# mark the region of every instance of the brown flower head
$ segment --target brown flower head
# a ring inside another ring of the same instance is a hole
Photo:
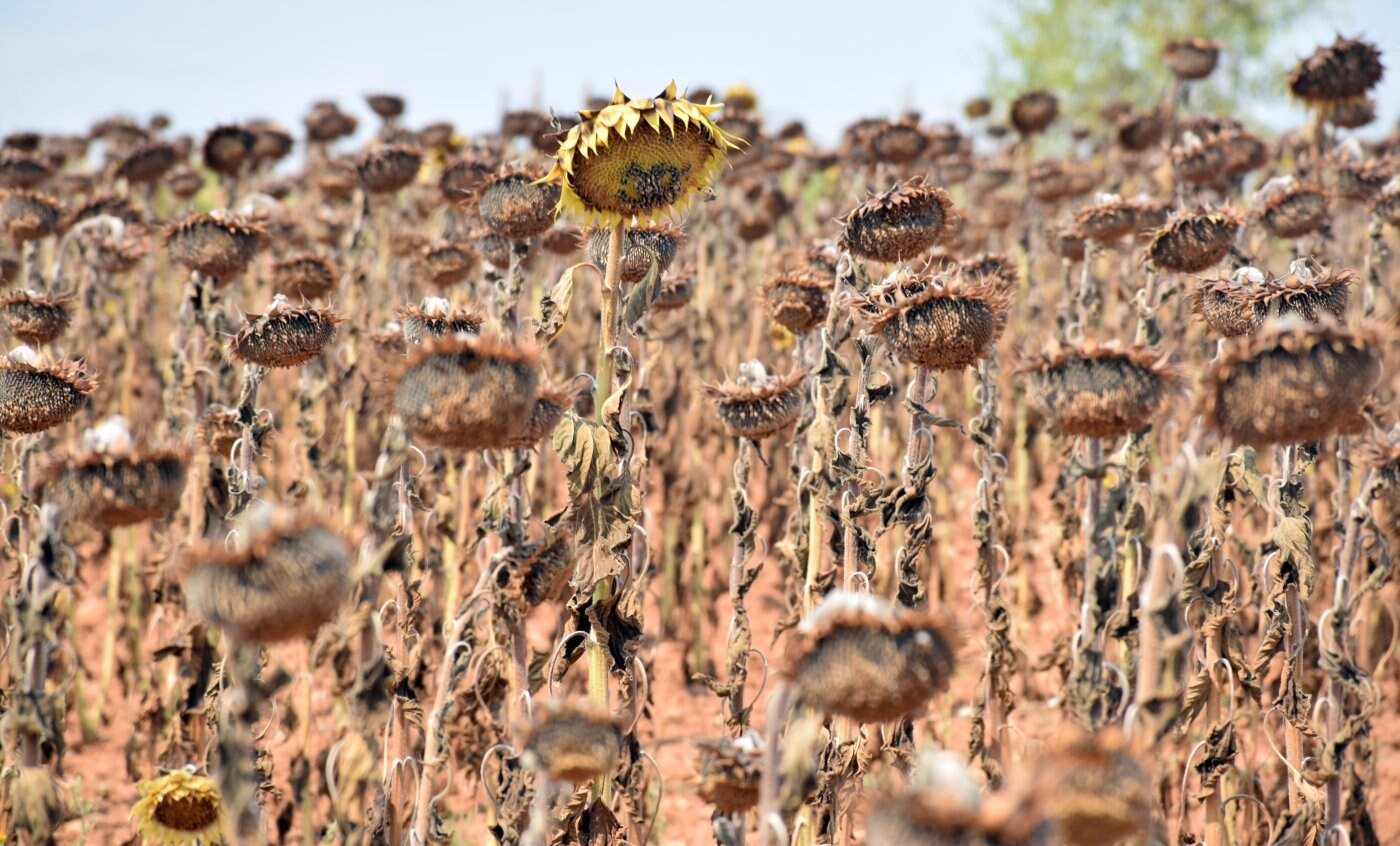
[[[541,234],[553,225],[555,218],[555,207],[559,201],[561,189],[559,183],[540,183],[538,172],[508,166],[484,184],[478,195],[478,211],[483,221],[495,234],[514,240],[524,240]]]
[[[1197,80],[1207,78],[1215,69],[1219,61],[1220,46],[1217,41],[1196,38],[1170,41],[1163,48],[1163,58],[1178,80]]]
[[[930,148],[930,137],[920,129],[916,120],[905,119],[897,122],[886,121],[869,132],[865,139],[869,154],[874,161],[895,164],[905,164],[915,161]]]
[[[1362,98],[1381,80],[1384,70],[1379,51],[1375,45],[1359,39],[1346,39],[1339,35],[1333,45],[1319,48],[1310,56],[1300,60],[1290,73],[1288,83],[1292,95],[1310,104],[1321,105]]]
[[[464,242],[452,242],[426,246],[420,255],[426,278],[438,288],[448,288],[466,279],[480,259],[470,245]]]
[[[1224,148],[1226,155],[1226,174],[1234,176],[1239,176],[1262,167],[1268,158],[1268,150],[1264,142],[1255,135],[1241,128],[1231,128],[1223,131],[1216,136],[1217,142]]]
[[[1010,287],[999,273],[988,273],[984,270],[977,277],[959,272],[910,276],[872,291],[864,307],[873,316],[872,325],[884,338],[896,358],[903,362],[936,371],[955,371],[974,365],[989,353],[1004,330],[1011,303]]]
[[[513,346],[489,340],[454,337],[430,341],[411,355],[404,366],[394,394],[393,407],[411,436],[425,443],[451,449],[498,449],[516,441],[526,428],[535,404],[539,376],[533,348]]]
[[[891,608],[887,603],[868,595],[836,591],[826,597],[814,612],[795,631],[788,648],[784,673],[794,683],[798,701],[825,714],[844,716],[863,722],[884,722],[905,717],[947,688],[955,666],[956,634],[947,618],[940,613]]]
[[[1215,136],[1200,137],[1193,132],[1187,132],[1180,143],[1173,147],[1170,154],[1173,174],[1175,178],[1183,182],[1193,184],[1208,184],[1216,182],[1225,174],[1228,161],[1226,151]]]
[[[1326,195],[1320,187],[1309,183],[1297,183],[1287,176],[1270,182],[1261,189],[1260,194],[1264,201],[1259,214],[1261,223],[1270,234],[1279,238],[1300,238],[1324,227],[1330,222],[1330,211]]]
[[[1068,846],[1093,846],[1120,842],[1130,837],[1147,834],[1154,805],[1153,784],[1147,773],[1128,748],[1121,731],[1110,729],[1095,735],[1087,734],[1059,744],[1040,761],[1034,780],[1038,804]]]
[[[1046,237],[1053,252],[1065,260],[1072,262],[1077,262],[1084,259],[1086,248],[1085,238],[1072,226],[1052,226],[1047,227]]]
[[[1395,173],[1393,163],[1388,159],[1369,159],[1365,160],[1345,159],[1337,163],[1335,173],[1336,195],[1349,201],[1366,203],[1373,202],[1389,184]]]
[[[1297,260],[1291,264],[1288,275],[1280,279],[1254,267],[1240,268],[1227,277],[1201,283],[1193,293],[1194,310],[1216,335],[1232,337],[1257,333],[1269,318],[1296,315],[1308,323],[1316,324],[1323,321],[1344,322],[1351,284],[1357,275],[1351,270],[1328,271],[1311,260]]]
[[[330,311],[306,307],[291,307],[284,296],[276,295],[266,314],[251,315],[230,344],[229,353],[236,360],[269,368],[287,368],[299,366],[318,357],[336,335],[336,325],[345,318]]]
[[[102,216],[114,217],[126,225],[136,225],[143,222],[143,214],[129,199],[110,194],[100,194],[79,206],[65,218],[61,226],[62,231],[66,232],[78,224]]]
[[[356,165],[360,183],[370,194],[392,194],[406,187],[414,181],[422,163],[422,154],[418,149],[396,144],[389,144],[372,150],[361,156]]]
[[[468,152],[445,168],[439,178],[439,187],[448,201],[460,205],[475,201],[478,191],[493,177],[500,165],[497,157],[493,152],[486,150],[467,151]]]
[[[740,366],[740,375],[734,379],[716,386],[704,385],[701,390],[713,401],[718,418],[729,436],[757,441],[782,431],[795,422],[801,411],[804,393],[802,389],[807,374],[805,370],[795,371],[786,376],[770,376],[760,362],[746,362]]]
[[[1148,249],[1150,258],[1155,267],[1179,273],[1199,273],[1216,265],[1229,254],[1242,225],[1243,217],[1229,206],[1214,212],[1204,212],[1182,215],[1155,233]]]
[[[1017,132],[1024,137],[1042,132],[1054,122],[1060,113],[1058,99],[1049,92],[1037,90],[1024,93],[1014,100],[1010,109],[1010,122]]]
[[[763,286],[763,303],[770,318],[794,333],[801,334],[812,330],[825,321],[828,315],[830,295],[833,287],[832,277],[806,273],[778,273],[768,277]]]
[[[382,93],[366,95],[365,99],[370,108],[381,118],[388,119],[400,117],[406,109],[405,99],[400,96]]]
[[[757,806],[761,776],[759,742],[755,734],[749,733],[735,739],[725,738],[696,741],[699,752],[699,777],[695,792],[719,813],[726,815],[742,814]]]
[[[412,345],[421,345],[426,338],[449,338],[461,336],[477,336],[485,319],[480,313],[467,310],[453,310],[446,299],[430,297],[424,299],[421,304],[406,306],[398,311],[405,342]]]
[[[563,593],[575,569],[576,557],[572,526],[566,522],[560,526],[548,527],[542,536],[514,547],[498,571],[497,586],[509,600],[503,604],[507,607],[517,607],[522,599],[525,607],[534,608],[547,601],[558,599]]]
[[[692,269],[686,268],[669,274],[663,279],[661,288],[651,306],[652,310],[661,312],[678,310],[689,304],[695,294],[696,276]]]
[[[0,195],[0,229],[15,242],[37,241],[57,233],[63,214],[62,206],[53,198],[42,194],[20,191],[8,191]]]
[[[1335,127],[1347,129],[1357,129],[1373,124],[1377,116],[1377,109],[1375,99],[1368,96],[1356,99],[1336,102],[1326,112],[1326,120]]]
[[[30,190],[37,187],[52,175],[53,170],[40,156],[7,148],[0,155],[0,189],[9,189]]]
[[[1055,430],[1064,435],[1112,439],[1148,426],[1178,377],[1159,356],[1147,349],[1087,341],[1078,347],[1064,347],[1055,343],[1044,353],[1028,360],[1020,369],[1026,380],[1028,402],[1031,408],[1047,419]]]
[[[1327,323],[1315,327],[1296,317],[1270,322],[1256,335],[1233,339],[1205,376],[1203,414],[1209,426],[1237,443],[1259,446],[1315,441],[1356,426],[1364,400],[1380,378],[1382,334],[1375,328],[1352,331]]]
[[[342,536],[316,515],[255,506],[244,514],[232,538],[232,548],[223,541],[196,543],[185,556],[184,592],[190,608],[198,616],[239,643],[266,644],[311,637],[337,613],[352,591],[349,550]]]
[[[166,246],[175,262],[191,270],[213,278],[221,285],[244,270],[257,252],[264,246],[264,233],[262,228],[239,216],[216,211],[206,214],[194,214],[170,227],[166,234]]]
[[[206,167],[225,176],[237,176],[251,156],[256,140],[254,134],[241,126],[226,125],[217,127],[209,132],[204,141],[202,152],[203,160]]]
[[[0,319],[11,334],[27,345],[38,346],[51,342],[62,334],[71,322],[72,316],[70,309],[73,302],[72,296],[50,296],[31,291],[21,290],[0,298]]]
[[[138,147],[121,159],[117,169],[117,176],[135,184],[151,183],[160,179],[177,163],[179,158],[175,147],[171,144],[163,142],[151,142]]]
[[[187,165],[177,165],[166,176],[165,183],[176,197],[183,200],[188,200],[194,197],[203,187],[205,183],[205,178],[198,170]]]
[[[96,387],[96,381],[88,376],[80,363],[65,359],[52,363],[44,363],[27,347],[21,347],[6,356],[0,356],[0,430],[22,434],[37,433],[61,424],[73,417],[86,403],[88,397]]]
[[[620,268],[621,280],[627,284],[635,284],[644,280],[654,260],[659,274],[663,274],[669,269],[676,255],[683,236],[681,229],[669,222],[643,224],[626,230]],[[584,235],[585,252],[589,261],[601,269],[607,265],[610,230],[599,228],[588,228]]]
[[[188,455],[182,449],[154,448],[134,443],[123,419],[115,415],[84,434],[83,452],[51,463],[40,472],[35,488],[46,503],[55,504],[73,519],[102,530],[167,518],[178,509],[184,488]]]
[[[310,141],[321,143],[330,142],[353,134],[357,127],[357,118],[343,112],[333,102],[319,102],[314,105],[304,121]]]
[[[557,705],[552,701],[539,709],[527,734],[525,745],[537,758],[549,778],[578,784],[611,772],[621,756],[624,723],[591,706]]]
[[[1166,120],[1158,109],[1133,110],[1119,117],[1116,122],[1117,139],[1120,146],[1130,152],[1142,152],[1159,146],[1166,133]]]
[[[340,275],[331,260],[312,254],[304,253],[291,256],[274,263],[272,267],[272,282],[274,291],[291,299],[314,299],[326,296],[336,288]]]
[[[859,257],[875,261],[898,262],[915,258],[943,240],[952,230],[955,212],[951,198],[940,188],[925,185],[920,177],[914,177],[864,201],[843,218],[844,228],[840,238],[841,246]]]

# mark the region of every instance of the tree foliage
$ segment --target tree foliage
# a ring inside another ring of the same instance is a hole
[[[999,56],[989,68],[989,92],[1004,102],[1024,90],[1041,87],[1060,96],[1062,112],[1076,119],[1091,119],[1100,107],[1117,98],[1139,106],[1157,102],[1173,80],[1160,54],[1164,45],[1175,38],[1211,38],[1221,43],[1221,63],[1213,77],[1196,84],[1192,100],[1204,108],[1246,114],[1250,104],[1285,96],[1283,59],[1268,50],[1280,32],[1325,8],[1328,0],[1179,0],[1167,3],[1149,3],[1138,0],[1010,0],[1008,12],[995,23],[1001,39]]]

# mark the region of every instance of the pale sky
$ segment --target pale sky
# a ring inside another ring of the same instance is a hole
[[[362,118],[362,131],[376,124],[361,95],[384,90],[407,97],[409,126],[450,118],[464,132],[495,127],[502,106],[544,105],[572,112],[589,92],[608,93],[614,80],[637,97],[657,93],[672,76],[682,86],[723,88],[740,80],[755,88],[771,125],[800,116],[817,137],[832,141],[846,124],[858,118],[917,108],[929,119],[956,116],[965,100],[980,93],[996,44],[997,3],[876,0],[809,0],[805,3],[752,0],[554,2],[399,0],[201,2],[197,0],[0,0],[0,134],[20,129],[73,132],[85,130],[95,119],[120,112],[144,119],[159,110],[172,116],[177,130],[199,135],[216,124],[268,116],[300,135],[301,117],[315,99],[333,99]],[[1400,116],[1400,0],[1339,0],[1302,30],[1279,33],[1277,51],[1292,59],[1338,33],[1365,35],[1379,44],[1391,68],[1378,93],[1381,123],[1390,127]],[[1295,120],[1282,101],[1269,115]]]

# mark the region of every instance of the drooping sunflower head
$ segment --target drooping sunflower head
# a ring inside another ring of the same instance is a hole
[[[197,842],[206,846],[222,843],[226,815],[217,786],[211,778],[196,774],[189,769],[180,769],[138,784],[140,798],[133,807],[130,816],[136,823],[138,833],[145,842],[159,844],[192,844]]]
[[[709,116],[723,104],[695,103],[678,95],[674,81],[655,98],[628,98],[617,88],[610,104],[599,110],[580,111],[582,122],[571,129],[561,142],[553,167],[542,181],[558,181],[562,188],[557,211],[605,225],[638,218],[651,221],[684,210],[693,195],[708,188],[729,150],[738,149],[743,140],[723,130]]]

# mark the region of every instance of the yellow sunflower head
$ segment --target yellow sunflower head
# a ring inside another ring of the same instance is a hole
[[[219,791],[213,780],[186,768],[138,783],[140,798],[131,811],[131,818],[136,820],[138,832],[144,842],[169,846],[173,844],[197,844],[203,846],[222,844],[226,818]]]
[[[683,211],[694,194],[707,188],[722,165],[728,150],[737,149],[743,140],[721,129],[709,116],[723,104],[698,104],[679,96],[674,81],[656,98],[628,98],[617,88],[610,104],[602,109],[579,112],[583,122],[569,130],[560,145],[552,170],[540,181],[559,181],[562,190],[557,210],[588,221],[609,225],[638,218],[649,221]]]

